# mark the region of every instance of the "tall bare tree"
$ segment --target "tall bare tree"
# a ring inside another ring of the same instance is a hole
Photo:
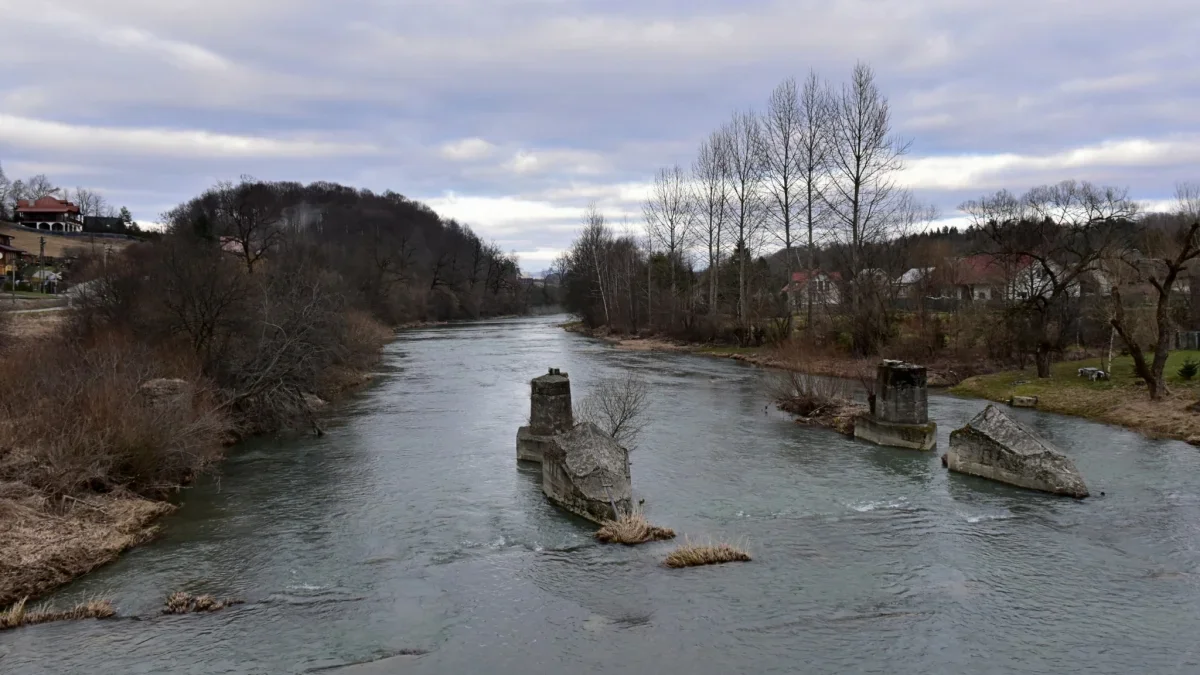
[[[109,208],[103,196],[97,192],[80,187],[77,187],[74,192],[68,195],[68,199],[77,205],[80,209],[80,216],[85,218],[105,215],[106,212]]]
[[[747,330],[750,325],[750,276],[748,267],[759,247],[765,216],[763,145],[762,125],[757,115],[752,111],[736,112],[722,130],[727,150],[726,175],[730,198],[730,224],[737,259],[738,273],[738,298],[737,315],[741,326]]]
[[[608,267],[607,250],[612,241],[612,233],[596,203],[591,202],[583,215],[584,227],[577,244],[581,261],[589,268],[589,275],[596,280],[597,288],[603,309],[606,324],[611,324],[611,316],[609,304],[609,296],[611,285],[609,281],[610,271]]]
[[[669,311],[671,325],[674,326],[678,295],[677,288],[676,269],[682,265],[684,255],[693,238],[696,213],[694,206],[693,194],[686,175],[679,165],[661,169],[656,175],[652,189],[643,209],[648,234],[660,250],[665,253],[668,262],[671,299]]]
[[[29,178],[23,182],[23,193],[20,198],[30,200],[53,195],[60,192],[60,188],[54,185],[52,181],[44,174],[39,174]]]
[[[770,204],[768,215],[771,232],[783,246],[789,275],[799,264],[798,252],[794,248],[794,229],[799,204],[801,135],[803,123],[797,85],[794,78],[788,78],[778,85],[769,98],[768,106],[762,120],[763,136],[763,160],[766,189]]]
[[[717,313],[719,298],[719,274],[722,255],[722,232],[725,225],[729,206],[727,139],[721,132],[715,132],[702,142],[692,170],[693,183],[696,191],[695,199],[700,236],[707,249],[708,277],[708,310],[711,315]]]
[[[1148,282],[1155,290],[1157,297],[1155,316],[1155,340],[1153,346],[1153,360],[1148,363],[1131,321],[1127,320],[1119,283],[1112,286],[1113,314],[1110,323],[1126,345],[1134,361],[1135,373],[1145,381],[1150,399],[1159,401],[1167,392],[1164,370],[1168,356],[1173,328],[1170,311],[1171,297],[1180,276],[1200,255],[1200,183],[1180,183],[1176,190],[1176,210],[1170,217],[1154,219],[1162,222],[1143,222],[1137,247],[1145,252],[1146,259],[1126,258],[1126,262],[1134,271],[1134,278]]]
[[[9,218],[9,202],[12,190],[12,184],[10,180],[6,175],[0,163],[0,221]]]
[[[797,156],[797,176],[801,192],[803,217],[807,232],[807,268],[812,271],[816,266],[816,232],[825,218],[825,200],[827,184],[829,125],[833,97],[827,84],[821,81],[815,71],[810,71],[800,95],[800,125]],[[814,284],[806,284],[808,294],[807,305],[806,328],[813,325]]]
[[[877,340],[876,327],[857,320],[863,318],[864,292],[862,281],[867,246],[889,239],[896,222],[896,211],[906,203],[904,191],[897,183],[897,174],[903,167],[903,158],[910,144],[892,135],[889,103],[876,84],[874,71],[861,61],[855,66],[850,83],[846,84],[832,104],[827,126],[829,188],[823,199],[831,219],[831,234],[847,249],[851,311],[856,321],[854,339],[856,352],[871,353]]]

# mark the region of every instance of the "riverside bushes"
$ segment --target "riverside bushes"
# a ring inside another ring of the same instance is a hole
[[[0,357],[0,377],[5,389],[0,402],[0,481],[25,483],[51,499],[91,492],[106,493],[122,489],[153,496],[197,473],[219,456],[220,443],[229,423],[217,400],[216,392],[185,359],[174,359],[119,332],[103,332],[86,339],[56,339],[26,343]],[[167,377],[185,379],[189,390],[186,399],[165,404],[145,394],[140,386],[151,379]]]

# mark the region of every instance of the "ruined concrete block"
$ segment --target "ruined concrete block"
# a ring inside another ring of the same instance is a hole
[[[568,431],[553,437],[543,449],[542,465],[543,491],[551,501],[570,512],[597,523],[631,513],[632,493],[628,451],[595,424],[585,422]],[[614,513],[613,504],[619,513]]]
[[[528,426],[518,428],[517,437],[517,461],[541,462],[545,448],[553,441],[553,436],[534,434]]]
[[[543,450],[555,434],[569,430],[574,426],[569,377],[557,368],[550,368],[548,374],[532,379],[531,384],[530,411],[530,425],[519,428],[516,441],[518,461],[541,461]]]
[[[928,422],[924,424],[903,424],[883,421],[864,414],[854,420],[854,438],[868,441],[878,445],[925,451],[933,450],[936,445],[937,423]]]
[[[928,423],[927,372],[924,366],[886,359],[878,366],[876,379],[874,417],[879,421],[903,424],[923,424]]]
[[[936,424],[929,422],[926,367],[900,361],[884,360],[877,368],[875,393],[871,403],[871,414],[857,417],[854,423],[854,437],[880,445],[926,451],[936,447]]]
[[[533,433],[540,435],[553,435],[574,427],[569,376],[556,369],[550,369],[550,373],[531,380],[531,405],[530,428]]]
[[[1036,408],[1038,400],[1038,397],[1024,396],[1012,396],[1009,401],[1010,406],[1018,408]]]
[[[946,464],[950,470],[1036,490],[1079,498],[1088,496],[1088,489],[1071,460],[1051,444],[1003,413],[999,408],[990,404],[963,428],[951,432]]]

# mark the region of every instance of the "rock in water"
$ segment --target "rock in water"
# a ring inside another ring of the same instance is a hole
[[[627,450],[594,424],[585,422],[566,432],[556,435],[544,448],[542,463],[543,491],[550,500],[568,511],[597,523],[613,519],[631,512],[632,491]],[[609,496],[620,513],[614,515]]]
[[[949,470],[994,480],[1026,488],[1079,498],[1087,497],[1089,493],[1083,480],[1071,460],[1051,444],[1003,413],[999,408],[990,404],[964,427],[951,432],[946,462]]]

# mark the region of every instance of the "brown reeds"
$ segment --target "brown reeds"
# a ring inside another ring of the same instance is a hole
[[[596,539],[604,543],[618,543],[628,545],[635,545],[652,541],[659,541],[672,539],[676,536],[674,531],[668,528],[662,528],[650,524],[642,513],[636,512],[625,515],[614,521],[610,520],[603,522],[601,527],[594,535]]]
[[[192,595],[181,590],[170,595],[167,599],[162,614],[184,614],[200,612],[211,612],[221,610],[233,605],[242,604],[243,600],[235,598],[218,599],[211,595],[206,594],[198,595]]]
[[[750,554],[739,547],[726,543],[694,544],[686,540],[686,542],[670,553],[664,561],[665,566],[672,568],[679,568],[735,562],[744,562],[752,560]]]
[[[59,621],[108,618],[115,615],[115,611],[110,601],[101,599],[94,599],[76,605],[70,609],[60,610],[49,608],[36,609],[30,610],[26,608],[27,598],[19,601],[0,614],[0,631],[25,626]]]

